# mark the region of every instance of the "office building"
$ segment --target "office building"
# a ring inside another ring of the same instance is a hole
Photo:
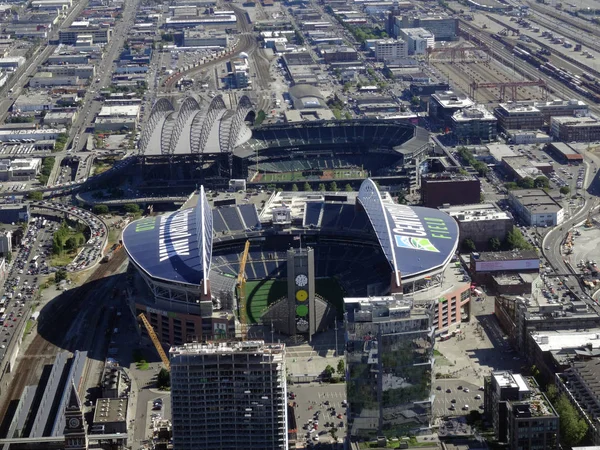
[[[507,371],[496,371],[484,379],[484,412],[491,419],[496,439],[500,442],[507,443],[510,450],[526,449],[559,449],[559,417],[554,409],[533,378],[526,378],[519,374],[513,374]]]
[[[474,102],[469,97],[450,91],[442,91],[432,94],[429,100],[429,115],[431,119],[440,123],[444,126],[451,127],[453,123],[453,119],[452,118],[456,112],[473,106]]]
[[[544,114],[532,102],[509,102],[507,103],[500,103],[498,107],[494,109],[494,113],[498,120],[498,126],[506,131],[511,130],[537,130],[544,125]]]
[[[495,204],[487,203],[479,203],[466,205],[445,207],[440,209],[450,215],[457,221],[459,228],[461,241],[467,239],[471,239],[479,251],[488,248],[490,244],[490,240],[494,238],[503,242],[507,235],[513,228],[513,217],[508,213],[499,209]]]
[[[398,37],[403,39],[407,43],[408,53],[410,55],[425,55],[429,49],[434,47],[434,40],[435,38],[433,34],[424,28],[407,28],[399,30]]]
[[[59,44],[75,45],[82,38],[89,39],[91,36],[91,44],[105,44],[109,42],[112,37],[113,28],[107,27],[101,27],[93,25],[86,21],[79,22],[73,22],[71,26],[63,30],[59,30]]]
[[[386,435],[399,436],[413,434],[419,430],[429,428],[432,417],[431,410],[431,390],[433,359],[433,316],[435,309],[434,302],[417,303],[401,295],[394,296],[344,299],[346,339],[347,398],[349,405],[347,412],[349,434],[351,438],[370,438]]]
[[[562,206],[547,193],[541,189],[524,189],[509,191],[508,199],[509,203],[513,208],[521,219],[529,226],[551,227],[559,225],[563,222],[564,216],[564,212]]]
[[[559,116],[587,116],[589,113],[589,109],[587,104],[580,100],[573,99],[567,100],[555,99],[547,102],[541,102],[537,101],[533,103],[538,110],[542,113],[545,122],[549,124],[552,117]]]
[[[408,57],[408,48],[406,42],[400,39],[387,39],[385,40],[379,40],[375,42],[374,50],[376,59],[383,62],[392,61]]]
[[[267,344],[262,341],[221,342],[202,344],[194,343],[170,348],[171,368],[171,393],[174,448],[178,450],[196,450],[201,448],[227,450],[249,449],[264,450],[288,450],[288,439],[285,361],[285,348],[283,344]]]
[[[479,203],[481,199],[480,187],[481,185],[479,178],[471,175],[464,175],[457,173],[447,172],[441,173],[432,173],[422,176],[421,181],[421,188],[422,202],[424,206],[435,208],[445,205],[458,205]]]
[[[400,33],[401,29],[410,28],[424,28],[434,35],[436,41],[450,41],[457,40],[458,24],[458,19],[444,15],[429,15],[423,16],[405,15],[402,17],[395,17],[394,32],[396,36]]]
[[[590,116],[577,117],[565,116],[551,117],[550,130],[550,134],[556,139],[566,142],[591,142],[600,140],[600,122],[596,117]]]
[[[459,143],[474,143],[495,141],[497,137],[497,118],[482,105],[475,105],[456,111],[451,117],[451,127],[454,135]]]

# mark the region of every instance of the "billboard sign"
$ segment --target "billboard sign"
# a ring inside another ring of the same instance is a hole
[[[513,271],[526,270],[539,270],[540,266],[539,259],[524,259],[520,260],[491,261],[475,261],[475,270],[478,272]]]

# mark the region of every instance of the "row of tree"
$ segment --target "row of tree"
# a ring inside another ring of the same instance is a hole
[[[53,255],[62,255],[66,251],[71,251],[75,250],[80,246],[84,244],[85,239],[81,233],[73,234],[67,223],[63,221],[61,225],[53,235],[52,248]]]
[[[530,250],[534,248],[524,237],[519,229],[515,227],[513,230],[508,233],[505,240],[501,241],[497,238],[491,238],[488,243],[489,249],[493,251],[508,250],[518,249],[525,250]],[[470,252],[478,250],[474,241],[470,238],[465,238],[462,243],[463,251]]]

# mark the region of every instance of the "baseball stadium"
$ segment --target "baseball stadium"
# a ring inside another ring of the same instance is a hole
[[[222,96],[216,95],[208,104],[189,96],[177,105],[163,97],[155,103],[138,143],[138,159],[141,163],[143,176],[147,183],[162,181],[185,183],[200,181],[207,188],[224,187],[232,179],[245,179],[250,186],[266,184],[286,188],[295,183],[317,184],[335,181],[357,185],[369,176],[411,189],[419,184],[419,167],[423,162],[429,149],[428,132],[411,124],[398,121],[365,120],[313,121],[298,123],[280,123],[254,126],[256,111],[247,96],[242,96],[234,108],[228,109]]]
[[[436,209],[397,204],[370,179],[362,181],[359,192],[330,193],[275,192],[259,211],[253,203],[211,207],[201,186],[196,206],[159,216],[143,218],[128,225],[123,232],[123,243],[131,263],[149,291],[133,298],[130,306],[137,314],[144,313],[164,343],[173,345],[220,336],[239,336],[240,323],[261,325],[297,310],[305,314],[310,307],[318,310],[314,318],[319,321],[330,320],[340,313],[344,297],[381,295],[390,293],[421,294],[430,299],[438,298],[441,287],[447,287],[446,273],[456,250],[458,239],[458,225],[449,215]],[[293,309],[285,306],[291,296],[302,302],[313,292],[315,297],[312,306]],[[310,269],[292,266],[292,258],[310,253]],[[289,279],[294,278],[306,292],[290,291]],[[303,330],[289,327],[281,330],[293,335]]]

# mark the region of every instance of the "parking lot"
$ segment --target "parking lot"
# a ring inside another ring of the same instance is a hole
[[[346,387],[345,383],[335,384],[328,384],[308,383],[292,385],[288,387],[289,400],[296,403],[295,411],[298,431],[298,441],[303,442],[310,446],[317,442],[330,443],[333,439],[330,432],[332,428],[337,428],[336,437],[340,438],[346,434],[346,409],[344,405],[346,398]]]
[[[433,384],[434,394],[435,398],[433,406],[433,413],[434,417],[439,417],[461,415],[466,415],[472,410],[476,410],[483,411],[483,391],[481,386],[455,379],[438,379]]]

